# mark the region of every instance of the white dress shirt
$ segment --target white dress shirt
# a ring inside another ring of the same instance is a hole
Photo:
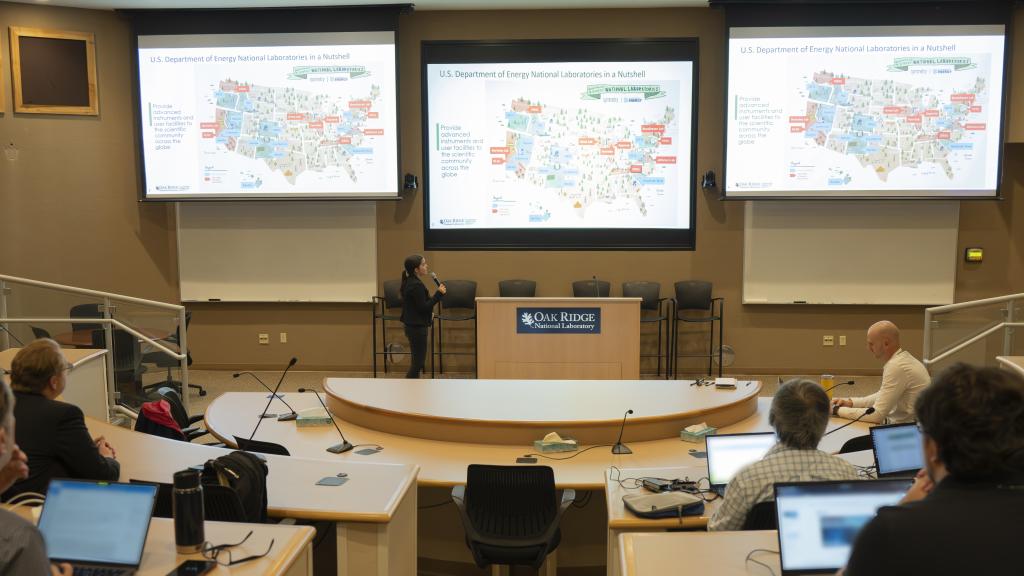
[[[881,385],[878,392],[868,396],[851,398],[854,407],[843,407],[838,409],[837,415],[851,420],[860,417],[868,407],[875,407],[875,412],[862,418],[861,422],[878,423],[906,423],[915,421],[914,403],[919,395],[930,383],[930,376],[923,364],[903,349],[898,349],[884,365]]]

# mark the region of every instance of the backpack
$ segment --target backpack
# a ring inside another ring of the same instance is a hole
[[[265,461],[251,453],[242,451],[235,451],[206,462],[202,474],[202,483],[225,486],[233,489],[238,496],[246,516],[245,521],[255,523],[265,523],[267,519],[267,482],[268,468]]]

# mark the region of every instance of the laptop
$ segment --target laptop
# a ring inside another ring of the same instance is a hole
[[[724,495],[727,484],[740,469],[749,464],[760,460],[777,441],[775,433],[745,433],[737,434],[710,435],[705,438],[707,456],[708,476],[712,490],[720,495]]]
[[[910,479],[779,483],[774,485],[782,575],[834,573],[846,564],[854,541],[861,527],[874,517],[880,506],[896,505],[913,483]]]
[[[924,467],[922,440],[921,434],[915,423],[878,426],[872,427],[870,431],[878,478],[897,477],[914,477],[919,470]]]
[[[140,565],[157,491],[156,485],[54,479],[50,483],[39,521],[38,527],[43,536],[51,562],[66,562],[72,565],[76,576],[80,574],[127,575],[134,574]]]

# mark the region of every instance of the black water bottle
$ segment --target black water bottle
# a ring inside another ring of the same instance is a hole
[[[189,469],[177,472],[173,475],[173,512],[176,546],[179,554],[187,554],[199,552],[204,541],[204,512],[203,491],[199,471]]]

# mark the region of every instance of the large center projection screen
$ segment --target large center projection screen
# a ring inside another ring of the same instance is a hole
[[[650,59],[641,61],[513,61],[425,63],[425,143],[429,177],[426,235],[428,246],[451,248],[475,246],[502,248],[539,247],[595,248],[692,247],[693,197],[692,176],[694,61]]]
[[[146,199],[169,200],[236,199],[365,198],[398,197],[396,77],[395,41],[393,31],[359,32],[138,36],[140,122]]]
[[[999,174],[1004,64],[1004,26],[985,26],[766,28],[730,28],[729,46],[725,196],[735,198],[914,198],[996,197]]]

